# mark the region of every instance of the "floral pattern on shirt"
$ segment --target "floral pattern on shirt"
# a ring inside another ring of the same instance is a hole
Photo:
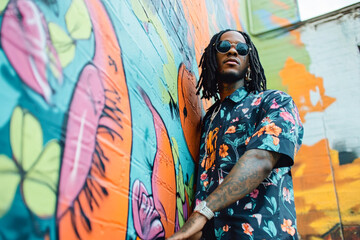
[[[199,174],[196,193],[196,204],[206,198],[223,180],[228,174],[238,159],[249,149],[262,149],[282,153],[275,167],[259,186],[246,196],[228,207],[215,213],[211,237],[206,237],[208,233],[204,235],[207,239],[297,239],[296,218],[291,170],[294,158],[301,145],[303,134],[303,128],[298,111],[291,97],[284,92],[272,90],[254,93],[248,93],[244,88],[240,88],[221,102],[216,102],[209,110],[204,118],[201,136]]]

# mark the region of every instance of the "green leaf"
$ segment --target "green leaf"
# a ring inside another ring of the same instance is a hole
[[[179,224],[180,228],[181,227],[184,225],[185,221],[183,213],[183,205],[181,200],[178,196],[177,198],[177,202],[176,200],[178,214]]]
[[[14,158],[22,167],[26,171],[30,169],[34,164],[37,158],[42,150],[43,139],[42,138],[42,130],[40,125],[36,118],[33,115],[26,111],[23,111],[20,107],[16,107],[13,112],[10,124],[10,140]]]
[[[58,54],[61,65],[63,68],[67,66],[73,59],[75,55],[75,45],[73,40],[61,27],[54,23],[50,22],[48,25],[49,29],[50,37],[52,41],[53,45],[56,50]]]
[[[0,218],[5,214],[7,213],[13,201],[17,187],[20,181],[20,176],[18,172],[18,170],[13,160],[9,158],[5,155],[0,155],[0,190],[1,194],[0,203]]]
[[[75,39],[88,39],[90,36],[92,31],[92,27],[90,17],[85,4],[83,0],[73,0],[66,14],[65,19],[69,33]]]
[[[2,13],[8,4],[9,2],[9,0],[3,0],[1,1],[0,2],[0,13]]]
[[[54,215],[55,211],[56,201],[56,196],[55,192],[49,185],[44,182],[37,181],[33,176],[35,174],[31,173],[26,177],[23,183],[23,192],[26,204],[31,210],[33,212],[37,215],[42,217],[46,217]]]
[[[33,115],[26,111],[24,111],[24,115],[22,130],[22,166],[24,171],[28,171],[36,162],[39,156],[42,151],[43,145],[43,135],[41,126],[37,119]]]
[[[275,225],[273,221],[269,221],[268,224],[268,226],[272,234],[272,236],[276,236],[277,235],[277,231]]]
[[[58,142],[53,140],[48,142],[40,156],[36,164],[27,174],[23,185],[23,189],[25,201],[30,209],[39,216],[50,216],[54,214],[55,207],[56,203],[56,192],[59,175],[60,162],[61,154],[61,148]],[[39,198],[44,198],[47,200],[45,202]]]
[[[178,190],[177,188],[177,190],[180,196],[182,202],[185,202],[185,191],[183,175],[182,170],[181,164],[179,164],[177,179]]]
[[[22,135],[23,117],[23,113],[21,108],[20,107],[16,107],[13,112],[12,115],[10,123],[10,142],[12,150],[13,155],[16,161],[20,162],[21,164],[22,156],[21,144],[22,142]]]

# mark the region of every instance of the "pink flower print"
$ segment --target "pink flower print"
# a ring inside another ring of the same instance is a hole
[[[284,200],[288,202],[289,204],[290,202],[290,193],[289,188],[288,190],[285,186],[283,189],[283,196]]]
[[[252,217],[256,218],[259,225],[260,226],[261,225],[262,215],[260,214],[253,214]]]
[[[242,109],[242,112],[245,114],[248,112],[249,108],[246,108]]]
[[[260,97],[256,99],[255,98],[251,105],[252,106],[256,106],[260,104],[261,103],[261,99],[263,98]]]
[[[239,121],[239,118],[237,117],[230,122],[233,123]]]
[[[272,104],[270,108],[271,109],[278,109],[279,107],[279,106],[276,101],[275,99],[272,100]]]
[[[293,124],[295,124],[295,121],[292,115],[288,112],[281,112],[280,115],[285,121],[289,121]]]
[[[282,231],[286,232],[292,236],[294,236],[296,231],[294,227],[292,225],[292,221],[289,219],[283,219],[283,224],[281,224]]]
[[[252,209],[252,203],[251,202],[247,203],[244,207],[244,210],[247,210]]]
[[[207,178],[207,174],[206,173],[202,173],[200,177],[200,178],[202,181],[206,179]]]
[[[254,198],[258,198],[257,197],[259,193],[259,190],[258,189],[254,189],[250,194],[250,197]]]

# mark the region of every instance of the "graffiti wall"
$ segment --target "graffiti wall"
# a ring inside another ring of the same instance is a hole
[[[304,239],[336,239],[342,236],[358,237],[360,217],[359,181],[357,177],[360,171],[360,142],[357,125],[359,99],[359,48],[360,40],[359,7],[354,7],[352,11],[292,28],[299,21],[293,1],[271,0],[261,8],[244,0],[183,0],[169,1],[131,0],[0,0],[0,107],[0,239],[154,239],[168,237],[184,223],[191,212],[197,159],[200,120],[210,103],[201,101],[194,91],[199,75],[198,64],[202,53],[212,35],[223,28],[236,28],[250,33],[259,51],[270,86],[288,92],[297,103],[305,128],[304,144],[296,159],[293,171],[299,231]]]

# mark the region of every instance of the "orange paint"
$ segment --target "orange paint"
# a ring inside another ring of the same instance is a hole
[[[297,212],[298,230],[303,236],[312,235],[321,235],[325,233],[339,222],[337,211],[336,198],[331,175],[330,155],[327,140],[325,138],[312,146],[303,145],[298,153],[296,157],[294,166],[292,170],[294,187],[295,203]]]
[[[279,27],[282,27],[291,25],[290,21],[288,19],[279,17],[273,14],[270,17],[272,22],[279,25]],[[297,46],[302,46],[304,45],[302,41],[301,40],[301,36],[300,31],[296,30],[291,30],[293,31],[289,31],[289,34],[294,37],[292,43]]]
[[[203,51],[209,42],[210,40],[210,35],[208,26],[209,26],[207,9],[205,0],[200,0],[196,1],[190,0],[182,0],[181,2],[183,7],[185,19],[186,19],[189,27],[190,36],[192,36],[187,40],[191,39],[192,41],[187,43],[191,46],[195,45],[194,46],[196,58],[197,63],[199,63]]]
[[[239,1],[237,0],[233,0],[225,2],[225,7],[227,7],[227,11],[231,14],[232,19],[235,20],[236,24],[236,29],[242,31],[243,31],[243,29],[240,21],[239,14],[239,9],[240,9],[239,5]]]
[[[180,116],[181,124],[188,148],[192,156],[193,159],[197,164],[198,160],[200,141],[201,128],[200,124],[201,118],[201,109],[199,97],[196,93],[196,80],[195,75],[186,68],[184,64],[181,64],[179,68],[178,75],[178,98]]]
[[[148,97],[141,89],[140,91],[145,101],[153,116],[156,135],[157,146],[157,150],[154,161],[152,177],[152,192],[156,210],[159,212],[161,219],[160,219],[165,231],[165,237],[168,238],[174,233],[175,229],[176,205],[176,179],[174,161],[169,136],[163,121],[159,114],[153,106]]]
[[[274,4],[275,5],[280,7],[281,8],[285,10],[289,10],[290,6],[285,3],[279,0],[272,0],[272,1]]]
[[[280,77],[281,75],[283,85],[288,86],[288,92],[293,98],[299,110],[300,116],[302,121],[305,122],[305,115],[310,112],[320,112],[324,111],[327,107],[333,103],[336,99],[325,95],[325,90],[323,84],[323,79],[312,74],[307,71],[304,65],[296,62],[290,57],[286,61],[283,69],[279,73]],[[319,97],[315,104],[314,96],[312,103],[311,94]]]
[[[74,222],[71,219],[71,214],[69,211],[59,220],[59,239],[77,239],[73,226],[74,223],[78,232],[82,239],[125,239],[126,237],[128,216],[130,156],[131,155],[132,133],[131,113],[127,86],[121,57],[121,53],[118,41],[112,24],[103,5],[97,0],[85,0],[92,21],[96,47],[93,63],[100,73],[101,80],[106,90],[106,105],[114,109],[118,109],[122,112],[121,117],[121,122],[112,121],[107,118],[101,118],[99,124],[108,127],[118,134],[111,135],[106,131],[98,131],[96,140],[102,150],[108,161],[104,160],[105,168],[105,176],[102,176],[93,165],[90,171],[91,178],[101,186],[106,188],[108,195],[96,198],[98,205],[93,202],[93,210],[90,209],[87,197],[84,190],[79,194],[78,200],[81,204],[83,214],[77,202],[74,203]],[[91,222],[91,229],[87,229],[83,216],[85,214]],[[101,191],[99,187],[93,186],[89,186],[94,191]],[[109,59],[113,60],[112,64],[109,64]],[[116,64],[116,70],[113,64]]]

